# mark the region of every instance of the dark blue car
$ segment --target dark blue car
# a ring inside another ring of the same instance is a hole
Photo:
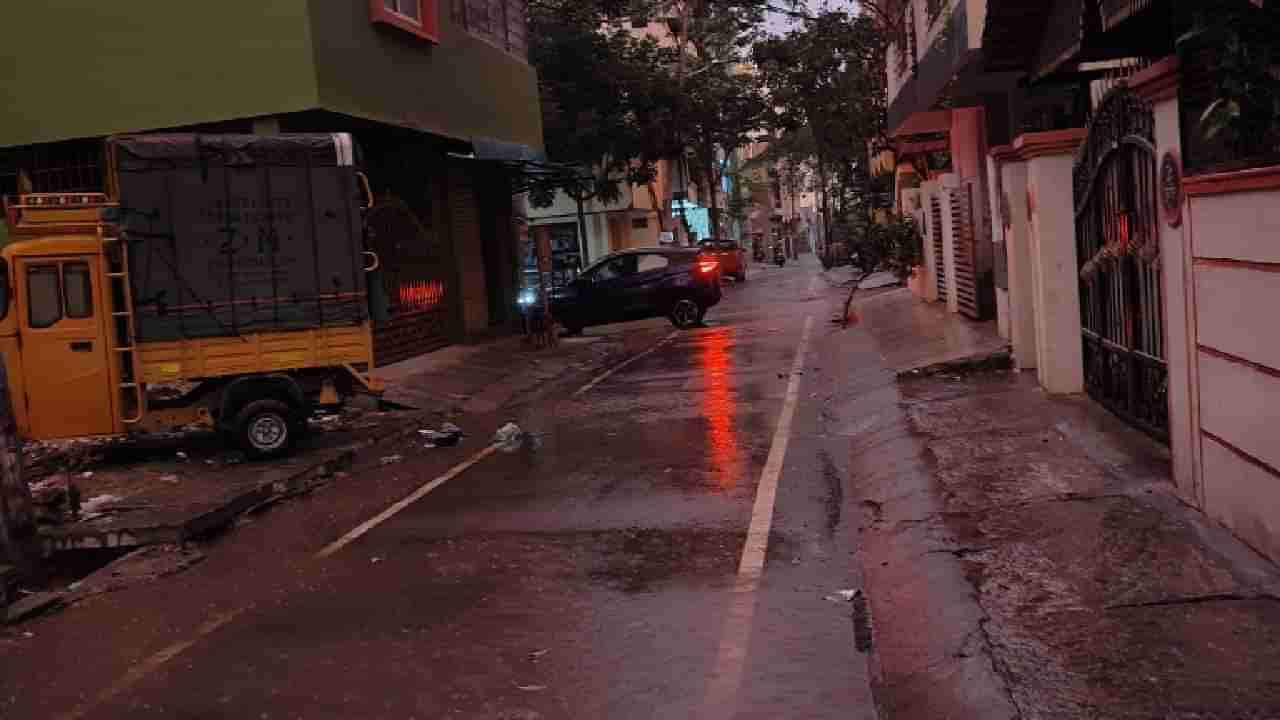
[[[695,248],[641,248],[622,251],[605,256],[585,269],[577,279],[552,293],[552,313],[571,335],[580,332],[584,327],[654,317],[668,317],[676,327],[687,328],[699,325],[708,308],[717,304],[721,298],[719,262],[713,257],[704,256]]]

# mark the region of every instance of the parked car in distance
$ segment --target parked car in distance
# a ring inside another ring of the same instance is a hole
[[[718,239],[709,239],[701,242],[699,247],[705,255],[714,257],[721,263],[721,276],[730,276],[741,282],[746,280],[747,272],[747,264],[745,251],[732,240]]]
[[[589,326],[656,317],[667,317],[677,328],[689,328],[699,325],[708,309],[721,300],[719,260],[694,248],[640,248],[621,251],[605,256],[585,269],[576,280],[552,293],[552,314],[572,335]]]

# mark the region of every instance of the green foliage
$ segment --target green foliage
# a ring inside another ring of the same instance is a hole
[[[1247,0],[1203,0],[1198,3],[1180,6],[1178,21],[1186,32],[1179,42],[1179,49],[1188,62],[1195,62],[1194,52],[1210,47],[1210,63],[1207,71],[1213,79],[1215,98],[1199,118],[1199,131],[1206,141],[1224,143],[1238,158],[1280,152],[1280,4],[1272,1],[1256,4]]]
[[[851,15],[843,11],[829,11],[819,15],[801,29],[756,45],[755,58],[775,108],[774,125],[781,130],[792,131],[807,126],[815,139],[818,155],[837,161],[854,162],[865,157],[867,143],[884,137],[887,107],[883,77],[886,41],[880,26],[868,15]]]
[[[849,250],[851,264],[864,275],[879,271],[891,272],[906,281],[914,267],[922,264],[923,242],[922,234],[912,217],[891,212],[884,222],[861,222],[854,230]]]
[[[531,0],[529,4],[530,61],[538,70],[544,120],[544,136],[548,155],[555,161],[582,167],[580,176],[546,178],[530,190],[534,205],[550,204],[558,187],[577,199],[613,201],[621,196],[621,182],[643,183],[654,177],[656,161],[668,140],[660,129],[662,123],[647,110],[671,104],[662,73],[665,52],[652,41],[637,40],[620,28],[608,30],[608,24],[628,10],[630,4],[616,0]]]
[[[657,161],[682,155],[691,148],[699,172],[710,186],[719,183],[717,158],[742,145],[761,124],[767,110],[758,81],[751,75],[731,72],[761,31],[767,0],[529,0],[530,60],[539,72],[547,152],[554,161],[579,165],[585,170],[580,178],[548,178],[530,193],[534,203],[551,202],[558,187],[576,198],[614,200],[620,195],[621,183],[643,184],[655,178]],[[631,18],[667,19],[674,43],[664,45],[630,31]]]

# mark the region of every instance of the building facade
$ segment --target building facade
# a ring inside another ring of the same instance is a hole
[[[523,0],[232,0],[203,6],[141,0],[123,4],[76,2],[22,5],[6,12],[7,26],[21,29],[0,48],[0,77],[13,101],[0,121],[0,192],[105,190],[102,139],[116,134],[161,131],[256,133],[350,131],[357,139],[377,203],[369,219],[373,246],[382,258],[383,286],[391,305],[391,318],[376,334],[380,361],[392,361],[510,325],[517,279],[516,225],[520,208],[513,207],[509,166],[499,147],[524,156],[536,155],[542,144],[536,74],[527,61]],[[51,59],[45,49],[53,37],[61,50]]]
[[[1169,445],[1173,480],[1181,496],[1271,558],[1280,558],[1280,456],[1272,439],[1280,414],[1280,351],[1269,310],[1280,298],[1280,260],[1273,237],[1280,220],[1280,119],[1242,109],[1211,133],[1208,123],[1214,102],[1232,100],[1233,74],[1253,72],[1221,61],[1224,46],[1250,51],[1247,43],[1263,43],[1254,57],[1275,57],[1275,34],[1243,32],[1243,28],[1280,28],[1280,13],[1273,4],[1243,0],[1215,3],[1211,17],[1195,12],[1201,6],[1164,0],[1057,0],[1034,10],[1015,0],[931,4],[967,15],[969,46],[955,78],[963,87],[944,85],[946,98],[980,96],[985,101],[969,119],[985,122],[985,132],[970,133],[959,122],[957,104],[904,90],[913,81],[888,68],[888,80],[916,111],[895,113],[901,127],[947,132],[955,171],[921,184],[926,223],[926,276],[937,277],[932,296],[955,302],[956,215],[944,206],[970,178],[986,195],[974,208],[991,219],[975,236],[990,246],[999,271],[1000,329],[1011,341],[1018,368],[1034,372],[1047,392],[1086,394],[1134,427]],[[1012,75],[1018,81],[998,99],[989,90]],[[1007,132],[999,132],[992,109],[1001,110]]]

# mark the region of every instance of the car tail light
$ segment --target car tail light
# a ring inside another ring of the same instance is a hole
[[[698,264],[699,271],[705,274],[713,273],[719,265],[719,261],[709,260],[700,260]]]

